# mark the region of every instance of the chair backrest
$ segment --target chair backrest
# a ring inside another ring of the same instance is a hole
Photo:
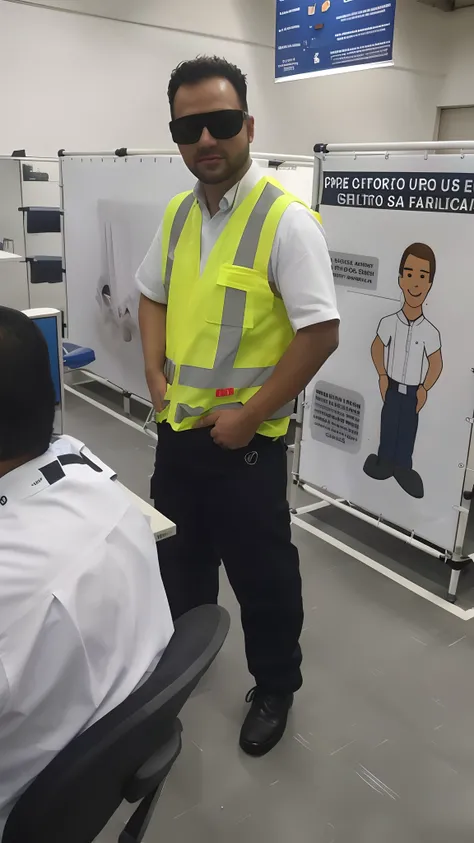
[[[228,612],[216,606],[203,606],[191,611],[176,622],[174,634],[157,668],[147,681],[120,705],[75,739],[61,751],[21,796],[9,816],[2,839],[3,843],[92,843],[123,800],[127,784],[137,771],[158,751],[167,744],[176,727],[176,720],[184,704],[217,655],[226,638],[230,622]]]

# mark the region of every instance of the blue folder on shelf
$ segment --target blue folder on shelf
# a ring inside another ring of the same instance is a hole
[[[47,233],[61,233],[61,217],[64,213],[60,208],[50,207],[37,207],[29,206],[27,207],[20,207],[19,211],[23,212],[26,216],[26,229],[28,234]]]
[[[34,284],[51,283],[61,283],[63,279],[62,257],[58,256],[34,256],[32,257],[27,257],[26,260],[30,267],[30,283]]]

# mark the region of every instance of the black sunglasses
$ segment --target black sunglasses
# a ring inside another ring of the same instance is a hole
[[[243,127],[244,121],[250,116],[242,110],[220,110],[214,112],[194,114],[177,119],[170,122],[170,128],[173,141],[179,145],[188,145],[196,143],[200,140],[203,131],[205,127],[215,140],[224,140],[232,138],[239,134]]]

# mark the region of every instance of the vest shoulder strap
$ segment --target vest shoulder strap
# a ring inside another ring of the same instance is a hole
[[[290,198],[291,202],[295,202],[299,204],[303,205],[309,209],[312,213],[320,224],[322,224],[322,219],[321,214],[317,211],[313,210],[308,204],[292,193],[280,184],[278,180],[271,176],[265,176],[268,182],[269,182],[283,191],[286,196]]]
[[[273,177],[266,176],[264,177],[268,190],[268,185],[272,185],[275,190],[270,193],[268,206],[265,210],[261,224],[260,235],[254,258],[253,267],[263,275],[267,275],[272,250],[277,230],[283,215],[290,206],[295,203],[304,206],[321,225],[321,216],[315,212],[302,200],[290,192]]]
[[[190,211],[195,201],[193,190],[176,195],[170,202],[167,207],[163,218],[162,239],[162,275],[166,291],[168,289],[171,276],[172,265],[174,256],[174,252]]]

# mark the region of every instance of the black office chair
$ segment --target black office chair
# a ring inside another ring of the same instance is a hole
[[[193,610],[177,621],[173,637],[155,671],[145,683],[120,705],[75,739],[56,756],[19,799],[9,816],[1,843],[92,843],[124,799],[131,803],[141,802],[120,836],[119,843],[138,843],[142,840],[167,776],[181,750],[181,725],[178,716],[190,695],[221,649],[229,630],[230,620],[227,612],[218,606],[204,606]]]

